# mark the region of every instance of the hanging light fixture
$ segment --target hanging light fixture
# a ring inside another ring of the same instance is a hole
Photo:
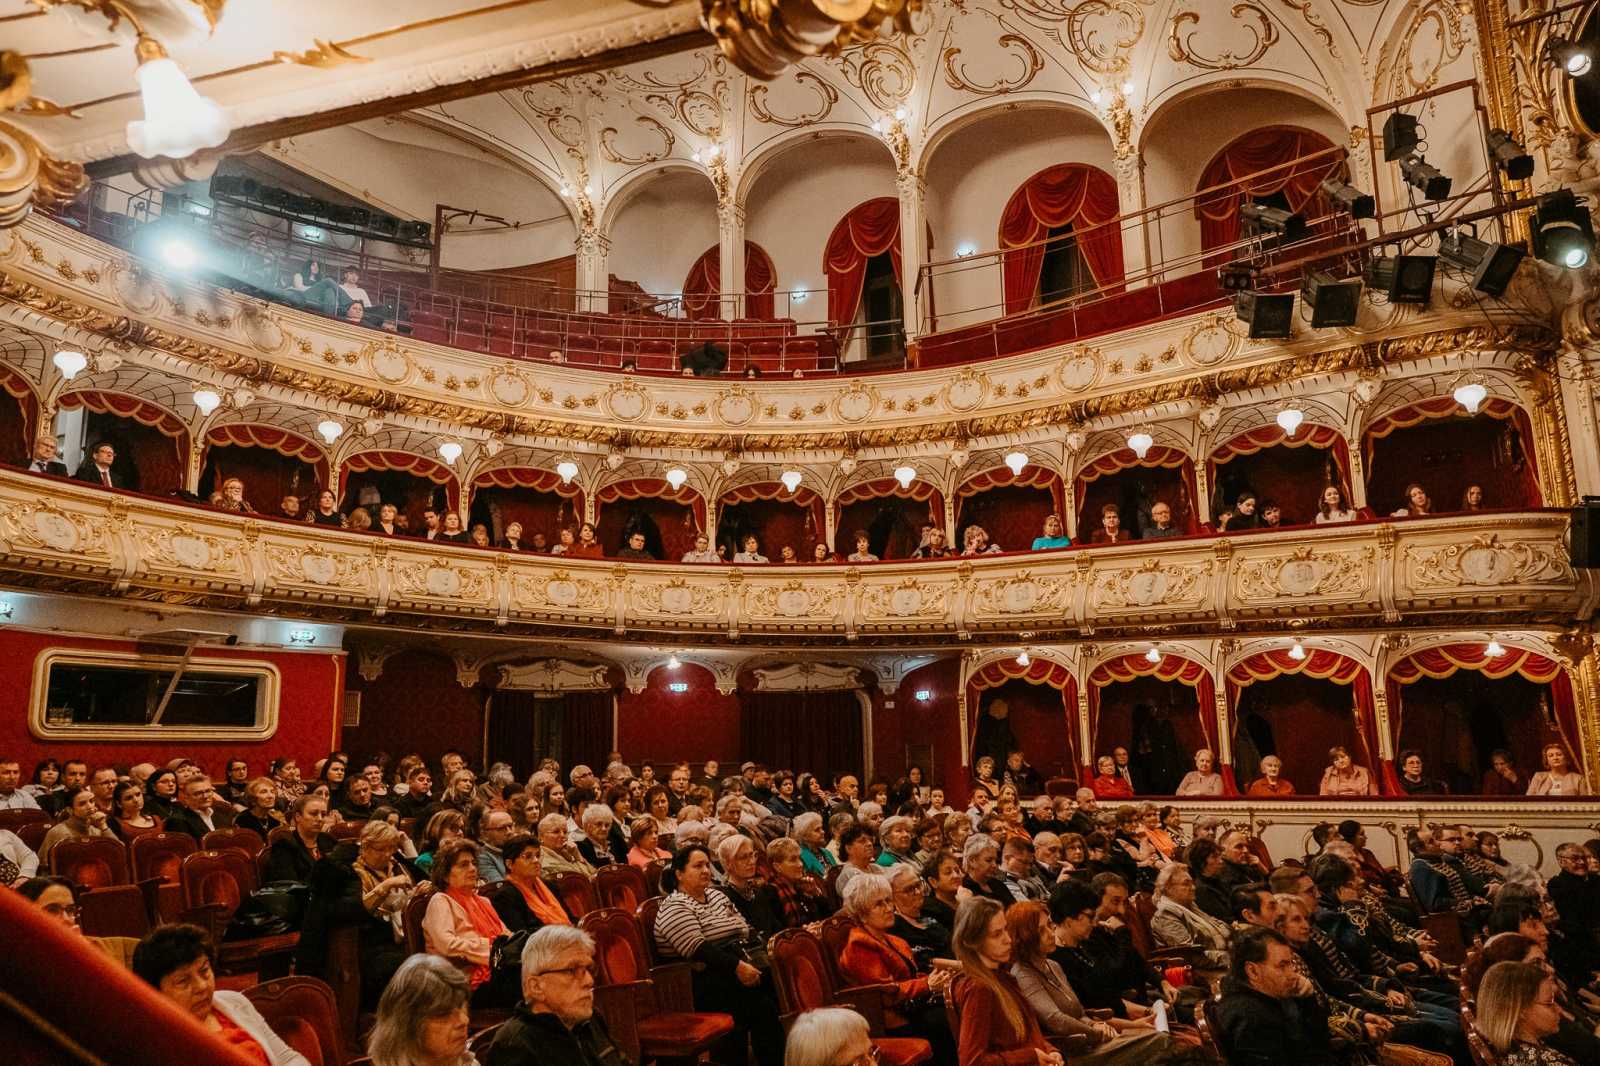
[[[779,479],[789,493],[794,493],[800,484],[803,478],[802,473],[796,470],[785,470]]]
[[[1453,392],[1454,399],[1462,405],[1469,414],[1476,414],[1483,402],[1487,397],[1487,390],[1484,384],[1476,380],[1467,380],[1458,385]]]
[[[1019,666],[1027,667],[1031,662],[1031,658],[1026,650],[1021,650],[1017,656],[1016,661]]]
[[[462,453],[462,445],[454,440],[441,443],[438,450],[440,455],[448,465],[453,465]]]
[[[909,488],[911,482],[915,479],[917,472],[915,467],[908,464],[896,467],[893,473],[894,477],[902,489]]]
[[[1304,413],[1301,409],[1291,406],[1286,406],[1277,412],[1275,420],[1277,424],[1284,432],[1287,437],[1293,438],[1296,434],[1298,429],[1304,420]]]
[[[668,483],[674,491],[678,490],[685,484],[688,475],[682,468],[674,467],[666,471],[665,478]]]
[[[1146,661],[1154,664],[1159,663],[1162,659],[1162,654],[1156,646],[1152,645],[1146,653],[1144,657]]]
[[[1139,459],[1144,459],[1154,444],[1153,437],[1146,432],[1140,431],[1129,435],[1127,439],[1128,447],[1132,449]]]
[[[1506,653],[1505,649],[1492,637],[1485,647],[1485,656],[1492,659],[1503,657]]]
[[[1028,454],[1019,450],[1008,452],[1004,458],[1005,465],[1010,468],[1014,476],[1019,476],[1028,463],[1029,459]]]
[[[84,353],[74,350],[59,350],[54,355],[52,360],[53,364],[62,374],[67,381],[73,380],[75,376],[86,368],[88,361]]]
[[[556,463],[556,471],[561,478],[564,484],[570,484],[579,472],[579,468],[577,464],[569,458]]]
[[[1289,657],[1297,661],[1303,661],[1307,654],[1301,640],[1295,639],[1292,643],[1291,647],[1288,651]]]
[[[146,158],[161,156],[177,159],[188,157],[198,150],[222,145],[231,131],[226,116],[215,103],[197,93],[187,77],[156,40],[141,33],[136,43],[135,54],[139,64],[136,75],[143,103],[144,119],[129,122],[125,130],[129,146],[139,155]]]
[[[199,409],[203,416],[208,416],[221,405],[222,399],[218,393],[209,389],[198,389],[193,394],[193,403]]]
[[[316,427],[319,435],[330,445],[340,437],[344,431],[343,424],[330,419],[320,422]]]
[[[667,662],[667,669],[677,669],[680,665],[680,661],[676,655],[672,653]]]

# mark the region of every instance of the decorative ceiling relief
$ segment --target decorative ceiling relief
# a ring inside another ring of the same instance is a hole
[[[994,43],[1006,51],[1003,57],[988,53],[975,53],[971,58],[978,69],[998,71],[988,82],[976,80],[967,74],[968,62],[961,47],[949,47],[943,54],[943,68],[946,83],[953,89],[964,91],[980,96],[991,96],[1011,93],[1028,87],[1045,65],[1043,53],[1024,36],[1005,32]],[[1015,70],[1015,76],[1009,76]]]
[[[796,129],[828,119],[840,98],[838,90],[815,72],[803,68],[796,71],[788,86],[757,84],[750,88],[749,107],[752,115],[758,120],[767,124]],[[773,110],[768,96],[784,98],[783,104],[793,108],[795,114],[781,114]],[[802,90],[813,97],[811,105],[796,105],[794,100],[801,96]]]
[[[1220,34],[1211,22],[1202,27],[1202,15],[1195,11],[1180,11],[1172,17],[1168,36],[1168,53],[1173,61],[1212,71],[1226,71],[1254,65],[1262,59],[1277,41],[1279,36],[1277,27],[1265,10],[1253,3],[1235,3],[1230,11],[1236,27],[1230,33]]]

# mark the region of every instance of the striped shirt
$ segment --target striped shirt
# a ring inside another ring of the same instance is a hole
[[[749,926],[728,897],[719,889],[707,888],[705,902],[701,902],[680,891],[674,891],[664,899],[658,911],[654,930],[658,947],[663,957],[689,959],[706,943],[742,938],[748,934]]]

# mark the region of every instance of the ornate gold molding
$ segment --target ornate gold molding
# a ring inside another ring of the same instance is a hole
[[[892,21],[900,33],[913,33],[912,17],[923,9],[921,0],[702,0],[702,23],[715,39],[724,56],[750,76],[770,81],[797,62],[816,55],[835,53],[848,45],[866,43],[877,37],[884,22]]]

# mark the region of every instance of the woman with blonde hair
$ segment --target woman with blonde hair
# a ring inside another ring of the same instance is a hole
[[[1500,1055],[1500,1066],[1577,1066],[1572,1059],[1544,1043],[1544,1039],[1559,1030],[1561,1018],[1555,981],[1545,969],[1536,965],[1510,961],[1497,963],[1488,969],[1479,986],[1474,1027]]]
[[[1003,904],[983,896],[963,900],[957,911],[952,947],[962,970],[950,987],[959,1020],[958,1055],[961,1066],[1064,1066],[1063,1056],[1046,1041],[1038,1021],[1010,968],[1013,961],[1013,947]]]
[[[1584,794],[1586,790],[1583,775],[1573,770],[1569,763],[1565,749],[1561,744],[1551,743],[1545,746],[1542,754],[1544,769],[1533,774],[1527,791],[1528,795],[1567,796]]]

